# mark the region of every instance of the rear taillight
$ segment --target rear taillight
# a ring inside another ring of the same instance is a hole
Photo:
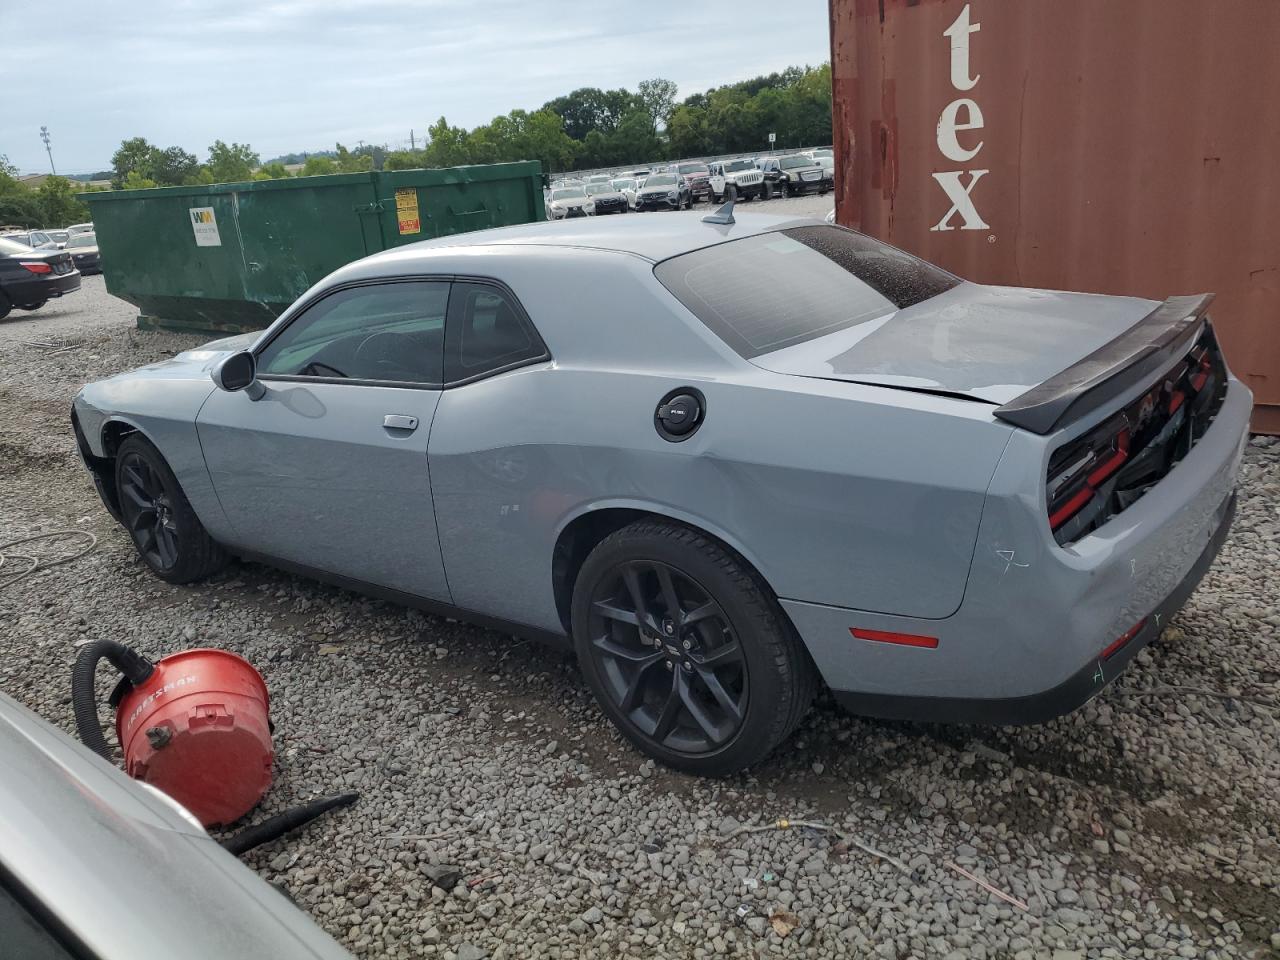
[[[1069,445],[1056,455],[1050,465],[1048,486],[1049,520],[1051,529],[1056,531],[1089,504],[1100,486],[1116,473],[1129,457],[1130,431],[1121,421],[1113,420],[1075,443]]]
[[[34,274],[48,274],[52,272],[52,266],[45,262],[21,262],[21,265],[30,272]]]

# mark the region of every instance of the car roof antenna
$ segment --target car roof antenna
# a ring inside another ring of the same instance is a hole
[[[705,223],[733,225],[736,222],[733,215],[734,200],[732,198],[713,213],[703,217],[701,221]]]

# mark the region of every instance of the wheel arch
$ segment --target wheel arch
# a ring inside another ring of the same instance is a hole
[[[777,594],[750,551],[735,536],[703,518],[664,506],[635,501],[611,501],[586,505],[567,516],[558,531],[552,555],[552,579],[556,611],[567,635],[572,635],[570,615],[572,595],[578,572],[592,550],[609,535],[634,522],[644,519],[658,520],[689,528],[716,541],[719,545],[736,555],[776,598]]]

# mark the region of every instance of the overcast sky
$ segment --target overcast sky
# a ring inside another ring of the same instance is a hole
[[[579,0],[277,0],[66,0],[36,5],[0,0],[0,81],[5,92],[0,110],[0,151],[24,172],[48,172],[48,160],[38,134],[42,124],[49,128],[58,171],[72,173],[105,169],[121,139],[141,135],[160,146],[180,145],[204,160],[213,140],[248,142],[265,159],[285,152],[331,148],[334,143],[386,143],[395,148],[443,114],[454,124],[472,127],[515,108],[530,109],[581,86],[634,89],[639,80],[660,76],[676,81],[681,95],[799,64],[817,64],[829,58],[827,0],[648,1],[634,4]]]

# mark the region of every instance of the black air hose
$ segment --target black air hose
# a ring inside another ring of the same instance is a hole
[[[360,797],[355,792],[321,799],[289,809],[258,824],[248,827],[236,834],[221,841],[221,845],[230,853],[239,855],[278,838],[283,835],[308,823],[330,810],[349,806]]]
[[[77,657],[72,673],[71,691],[77,732],[83,743],[96,753],[109,761],[113,759],[101,729],[95,695],[95,673],[99,661],[105,658],[122,673],[127,681],[135,686],[142,684],[151,676],[155,666],[148,659],[125,645],[113,640],[99,639],[84,646]]]

